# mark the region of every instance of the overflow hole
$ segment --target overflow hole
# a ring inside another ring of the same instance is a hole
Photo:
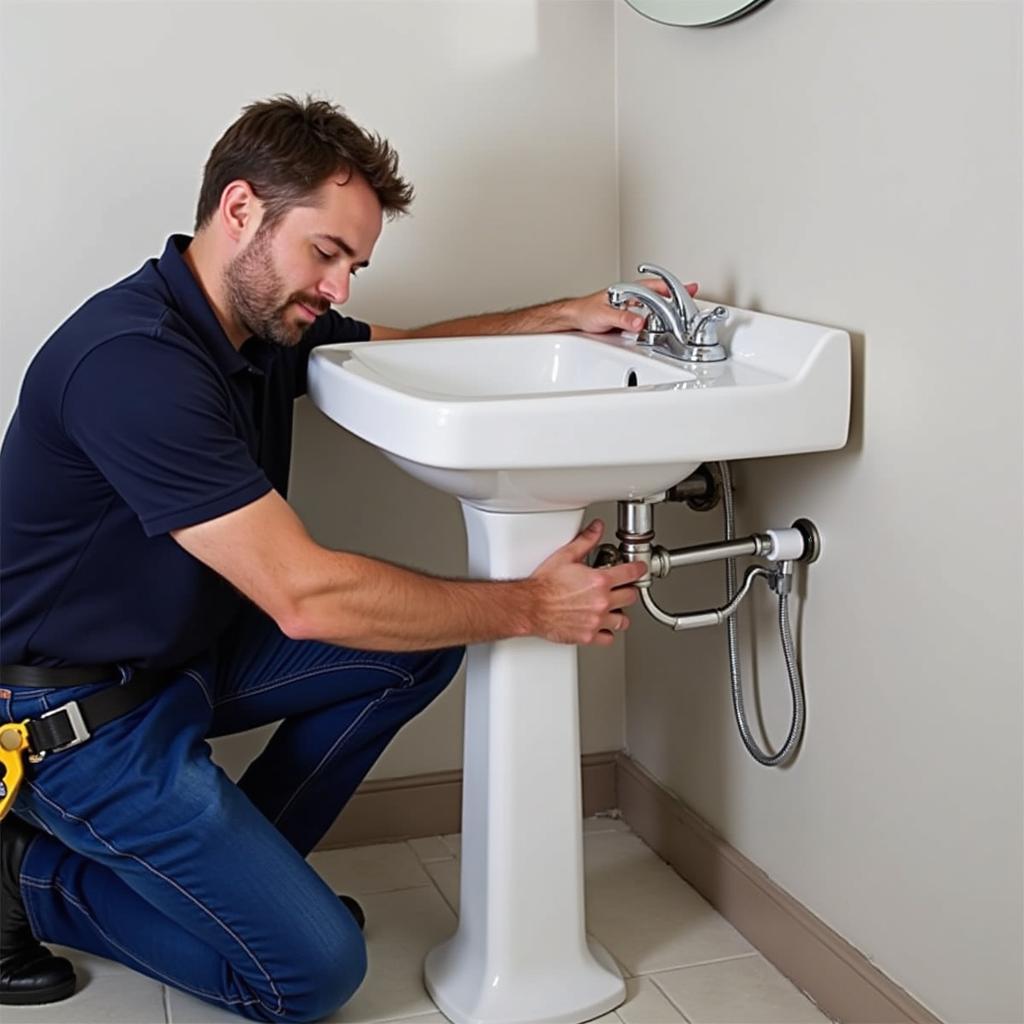
[[[636,387],[638,383],[637,375],[635,370],[630,370],[626,377],[626,387]]]

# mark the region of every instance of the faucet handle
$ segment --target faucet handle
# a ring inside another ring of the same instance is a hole
[[[619,309],[625,308],[628,302],[628,297],[624,291],[626,286],[623,282],[622,284],[609,286],[607,290],[609,304],[613,307]]]
[[[658,265],[650,263],[640,263],[637,268],[639,274],[652,274],[662,279],[668,288],[674,303],[685,325],[689,325],[690,321],[697,315],[698,310],[685,287],[676,276],[666,269]]]
[[[725,306],[718,305],[699,315],[691,325],[689,337],[689,343],[693,346],[717,350],[721,349],[717,336],[717,324],[728,319],[729,313]],[[704,353],[704,359],[712,359],[711,352]],[[724,358],[724,349],[721,355],[715,354],[715,358]]]

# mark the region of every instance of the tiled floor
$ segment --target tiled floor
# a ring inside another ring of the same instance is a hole
[[[588,930],[615,956],[628,983],[625,1003],[599,1019],[602,1024],[664,1024],[687,1021],[697,1024],[807,1024],[829,1020],[618,819],[597,816],[584,822]],[[455,930],[458,901],[459,835],[313,854],[310,862],[335,890],[357,895],[366,912],[369,972],[355,998],[329,1020],[341,1024],[376,1021],[445,1024],[422,987],[421,973],[424,954]],[[147,979],[114,963],[63,950],[77,963],[80,983],[77,995],[61,1003],[35,1008],[4,1007],[0,1015],[3,1024],[118,1024],[222,1024],[240,1019]]]

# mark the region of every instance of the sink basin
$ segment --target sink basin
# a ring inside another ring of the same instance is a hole
[[[324,346],[312,352],[308,388],[313,402],[332,419],[375,446],[412,475],[478,506],[497,511],[531,511],[582,508],[596,500],[639,499],[664,491],[703,462],[835,449],[846,443],[849,415],[849,337],[845,332],[805,322],[733,308],[719,334],[731,357],[721,364],[685,364],[636,344],[634,336],[573,333],[391,341]]]
[[[314,349],[309,366],[309,394],[318,407],[343,427],[376,446],[411,474],[460,498],[467,531],[470,576],[504,580],[528,576],[549,554],[578,534],[584,508],[594,500],[652,498],[707,461],[777,455],[837,448],[845,444],[849,414],[849,336],[836,329],[735,309],[719,335],[731,357],[720,364],[688,365],[638,346],[634,337],[574,333],[341,344]],[[466,687],[459,926],[453,937],[430,952],[423,967],[426,989],[447,1018],[457,1024],[571,1024],[596,1019],[624,1001],[626,989],[614,959],[585,930],[576,649],[526,636],[469,647]]]

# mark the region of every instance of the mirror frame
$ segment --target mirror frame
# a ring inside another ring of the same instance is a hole
[[[741,18],[769,0],[626,0],[627,4],[644,16],[661,24],[692,27],[721,25]]]

